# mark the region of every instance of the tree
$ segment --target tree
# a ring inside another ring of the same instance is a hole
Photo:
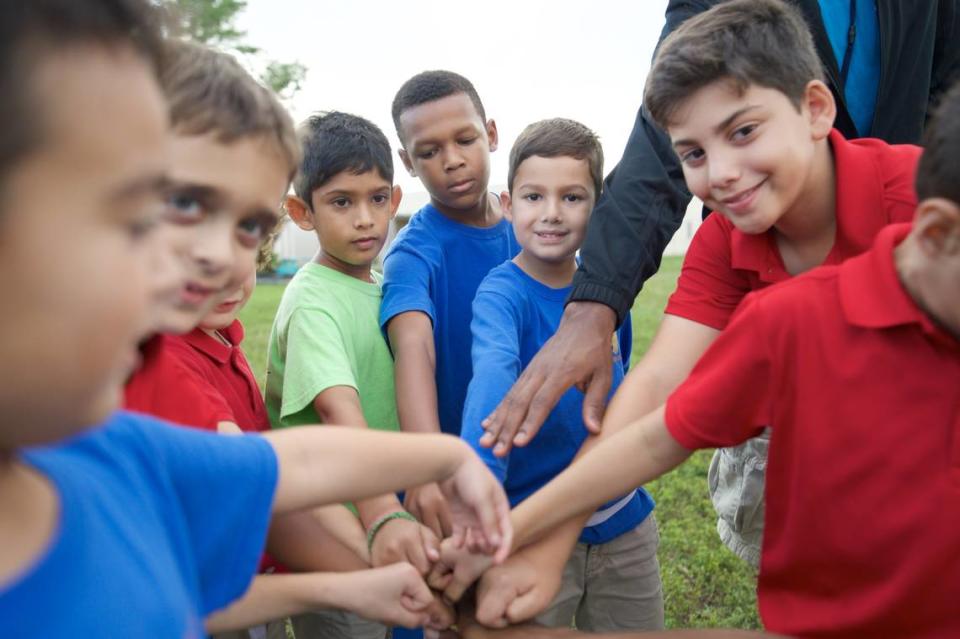
[[[246,32],[237,28],[236,21],[239,15],[247,7],[247,0],[160,0],[161,6],[166,8],[174,25],[180,32],[201,43],[236,54],[250,66],[254,64],[261,53],[260,49],[246,42]],[[306,75],[307,68],[299,62],[283,62],[267,60],[259,76],[262,82],[284,99],[291,99],[300,88]]]

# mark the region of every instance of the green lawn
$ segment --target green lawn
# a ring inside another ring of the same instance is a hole
[[[756,612],[755,579],[752,570],[722,546],[715,531],[715,516],[706,491],[706,474],[712,451],[700,451],[673,473],[647,486],[657,502],[656,513],[662,535],[659,555],[664,585],[668,627],[715,627],[760,628]],[[680,265],[680,258],[669,257],[664,259],[661,271],[645,285],[633,308],[634,358],[642,355],[659,324],[666,298],[674,288]],[[240,316],[246,328],[245,350],[262,386],[266,360],[266,345],[273,316],[283,290],[283,284],[261,284]]]

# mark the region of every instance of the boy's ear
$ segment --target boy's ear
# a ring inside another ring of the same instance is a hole
[[[486,122],[486,131],[488,138],[488,143],[489,151],[492,152],[496,150],[498,146],[498,133],[495,121],[496,120],[490,119]]]
[[[397,212],[402,199],[402,188],[398,185],[393,185],[391,193],[391,210],[390,217],[393,218]]]
[[[284,207],[290,217],[299,228],[306,231],[313,231],[315,228],[310,211],[309,206],[300,198],[294,195],[287,195],[284,201]]]
[[[405,149],[402,148],[398,150],[398,154],[404,166],[409,174],[413,177],[417,177],[415,170],[410,159],[409,155]]]
[[[833,127],[836,116],[836,104],[832,93],[825,83],[819,80],[812,80],[807,85],[804,92],[802,107],[807,111],[813,137],[818,140],[826,138]]]
[[[933,197],[924,200],[919,203],[915,216],[913,233],[917,235],[917,242],[927,256],[932,257],[943,254],[949,255],[960,253],[960,205],[946,198]]]
[[[500,195],[500,201],[502,212],[504,216],[508,221],[512,222],[512,202],[510,194],[508,191],[503,191]]]

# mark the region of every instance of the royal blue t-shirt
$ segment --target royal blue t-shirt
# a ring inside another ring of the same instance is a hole
[[[400,232],[388,251],[384,261],[383,297],[380,314],[380,323],[385,332],[389,321],[398,314],[410,311],[419,311],[429,316],[433,325],[436,360],[435,373],[439,420],[443,433],[459,435],[464,400],[472,372],[470,353],[471,340],[470,323],[472,314],[471,305],[478,286],[490,270],[515,256],[520,251],[511,226],[505,219],[490,228],[471,227],[449,219],[428,203],[412,217],[408,225]]]
[[[14,637],[114,637],[189,638],[205,636],[202,619],[242,595],[254,575],[263,550],[278,473],[276,458],[269,443],[256,435],[228,437],[170,425],[142,415],[118,412],[103,426],[56,446],[24,450],[22,458],[50,480],[59,497],[59,516],[51,543],[33,565],[10,583],[0,584],[0,635]]]
[[[582,419],[583,393],[573,387],[565,393],[533,439],[526,446],[513,448],[507,457],[495,457],[490,449],[478,445],[483,433],[481,422],[495,408],[534,356],[558,328],[570,287],[558,289],[551,288],[530,277],[511,260],[490,271],[479,287],[473,305],[472,332],[473,336],[472,359],[474,375],[469,387],[463,415],[462,438],[470,444],[492,471],[503,483],[512,507],[522,501],[569,466],[588,434]],[[642,488],[602,505],[591,518],[580,537],[581,542],[591,544],[605,543],[638,526],[655,507],[652,498]],[[630,316],[612,337],[613,363],[611,394],[618,388],[628,367],[632,345]]]

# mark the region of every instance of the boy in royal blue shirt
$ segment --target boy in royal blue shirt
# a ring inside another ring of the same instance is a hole
[[[570,388],[551,413],[536,439],[506,456],[495,456],[490,448],[481,446],[482,420],[492,411],[558,326],[576,267],[576,255],[584,236],[589,215],[601,188],[603,155],[599,139],[582,124],[566,119],[550,119],[530,125],[519,136],[511,152],[508,187],[501,200],[506,217],[511,220],[521,251],[515,258],[493,269],[480,285],[473,304],[472,349],[473,374],[464,408],[462,438],[474,448],[504,485],[512,505],[516,505],[569,466],[588,434],[582,419],[583,392]],[[593,631],[643,630],[663,628],[663,599],[656,556],[657,533],[651,497],[641,488],[604,504],[588,521],[565,568],[560,591],[538,621],[549,626],[569,627],[575,616],[578,629]],[[629,319],[613,336],[612,390],[616,389],[628,368],[632,339]]]
[[[410,174],[419,177],[430,195],[430,202],[417,212],[390,248],[384,261],[383,298],[379,320],[389,339],[395,360],[396,393],[401,429],[408,432],[442,432],[459,435],[464,398],[470,378],[471,304],[480,281],[496,266],[513,257],[518,249],[510,224],[503,219],[497,197],[488,192],[490,168],[489,153],[497,148],[496,122],[487,119],[477,91],[466,78],[447,71],[427,71],[411,78],[400,88],[393,102],[392,115],[402,146],[399,157]],[[404,506],[442,539],[450,535],[449,514],[434,485],[408,491]]]

